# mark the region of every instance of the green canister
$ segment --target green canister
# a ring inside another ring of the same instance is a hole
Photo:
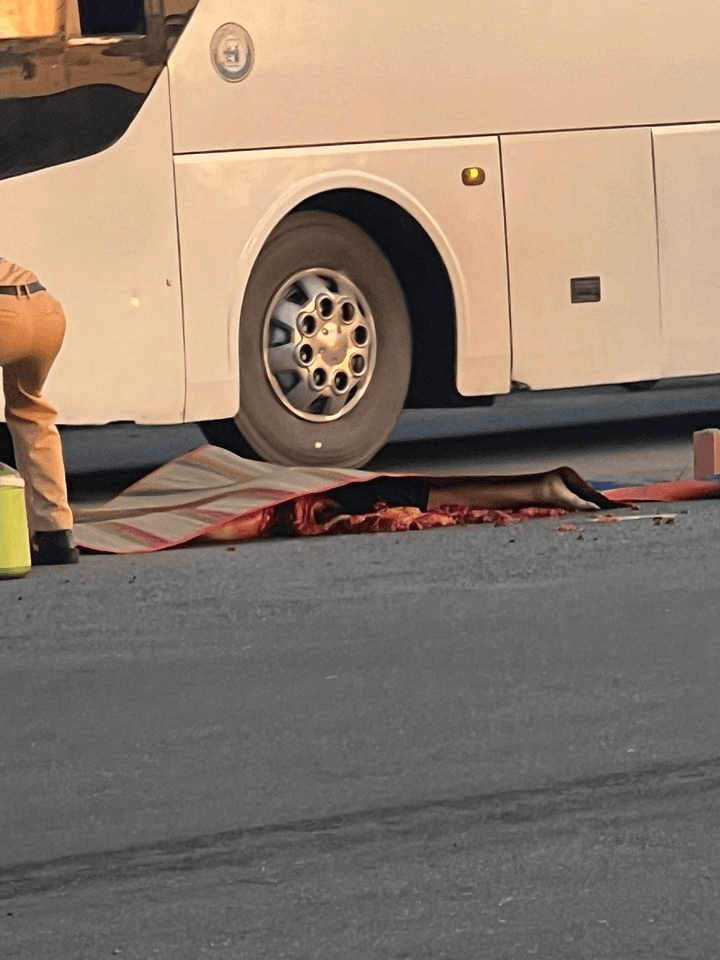
[[[24,481],[18,473],[7,465],[0,463],[0,579],[21,577],[26,575],[31,569],[31,560],[28,527],[24,491]]]

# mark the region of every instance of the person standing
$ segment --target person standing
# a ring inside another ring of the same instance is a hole
[[[56,424],[57,411],[43,396],[42,390],[52,365],[62,345],[66,327],[64,311],[58,301],[50,295],[34,273],[0,257],[0,362],[5,400],[5,418],[12,438],[17,468],[24,480],[33,565],[77,563],[80,555],[72,537],[73,517],[68,501],[61,441]]]

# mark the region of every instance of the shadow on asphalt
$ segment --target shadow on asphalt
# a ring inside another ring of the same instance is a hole
[[[68,493],[70,501],[76,503],[92,498],[110,499],[150,472],[153,468],[115,468],[108,470],[79,473],[69,473],[67,479]]]
[[[404,453],[412,450],[413,457],[437,461],[439,467],[445,460],[470,459],[489,453],[499,457],[523,450],[533,454],[566,450],[571,451],[581,447],[593,446],[597,447],[665,442],[691,442],[693,432],[713,426],[720,422],[720,412],[711,411],[681,415],[587,424],[576,424],[564,427],[543,427],[497,433],[390,444],[381,450],[368,467],[377,470],[385,468],[389,461],[395,462],[402,459]]]

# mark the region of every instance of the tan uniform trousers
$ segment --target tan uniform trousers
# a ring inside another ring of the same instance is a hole
[[[18,469],[25,481],[29,525],[31,531],[72,530],[73,518],[68,504],[65,472],[60,437],[55,422],[58,411],[42,396],[42,390],[51,367],[63,343],[66,321],[62,306],[44,290],[33,294],[0,295],[0,363],[3,373],[3,388],[5,396],[5,416],[12,438]]]

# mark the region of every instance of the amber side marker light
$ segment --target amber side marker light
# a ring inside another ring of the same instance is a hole
[[[462,180],[463,184],[469,186],[480,185],[485,182],[485,172],[482,168],[476,167],[463,168],[462,175]]]

